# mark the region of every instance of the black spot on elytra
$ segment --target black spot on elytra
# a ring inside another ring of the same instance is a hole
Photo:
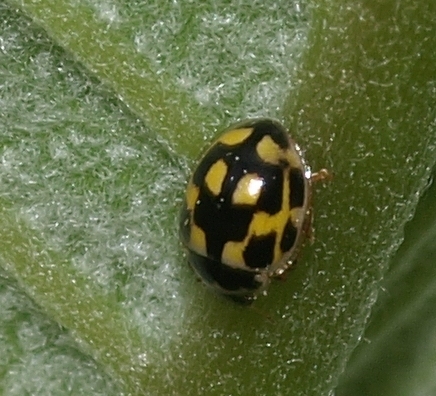
[[[284,178],[283,174],[283,170],[278,166],[265,166],[263,173],[264,185],[258,200],[258,210],[263,211],[271,215],[278,213],[282,209],[283,194],[282,196]]]
[[[283,253],[288,252],[295,244],[296,239],[297,235],[297,230],[293,225],[289,219],[287,223],[285,226],[280,243],[280,248]]]
[[[264,268],[271,264],[274,258],[274,248],[276,236],[275,232],[269,234],[260,236],[252,236],[249,241],[249,242],[244,251],[243,255],[246,265],[252,268]]]
[[[292,168],[290,171],[289,184],[290,182],[289,188],[290,194],[289,199],[290,205],[290,209],[297,207],[302,207],[304,203],[305,193],[305,182],[303,173],[301,169],[296,168]]]

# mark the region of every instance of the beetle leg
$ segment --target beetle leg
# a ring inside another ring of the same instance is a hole
[[[333,176],[327,169],[323,168],[316,172],[311,174],[311,182],[328,181],[332,179],[333,177]]]

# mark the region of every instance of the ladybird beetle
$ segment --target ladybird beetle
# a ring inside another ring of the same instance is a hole
[[[312,208],[311,203],[312,182],[328,178],[329,173],[324,169],[314,175],[305,161],[298,145],[290,138],[286,129],[278,121],[267,119],[255,119],[241,122],[230,127],[215,141],[200,160],[188,183],[180,220],[180,238],[188,253],[188,260],[195,271],[204,282],[213,289],[237,302],[249,304],[268,287],[271,278],[279,277],[294,264],[304,240],[311,237]]]

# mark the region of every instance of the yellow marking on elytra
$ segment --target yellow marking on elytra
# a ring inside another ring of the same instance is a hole
[[[211,192],[216,196],[220,195],[222,184],[227,173],[228,168],[224,160],[220,159],[211,166],[205,178],[205,183]]]
[[[192,183],[192,180],[190,180],[187,187],[186,193],[186,197],[187,209],[189,210],[193,210],[197,201],[199,194],[199,188]]]
[[[189,244],[191,249],[200,255],[205,256],[207,255],[206,248],[206,237],[204,232],[201,228],[194,224],[192,224],[190,238],[190,242]]]
[[[263,188],[264,184],[264,179],[259,177],[256,173],[244,175],[239,181],[236,187],[232,197],[232,203],[235,204],[256,205]]]
[[[291,168],[303,169],[302,160],[297,150],[294,148],[292,140],[290,142],[290,147],[286,149],[280,148],[269,135],[265,135],[259,142],[256,147],[256,150],[259,156],[263,161],[276,165],[283,161],[289,164]]]
[[[231,146],[236,145],[241,143],[248,138],[251,134],[253,130],[253,128],[241,128],[239,129],[234,129],[227,132],[220,136],[217,141],[218,142]]]
[[[258,143],[256,147],[257,153],[261,159],[265,162],[276,165],[279,164],[280,160],[285,159],[285,153],[283,149],[281,149],[279,145],[277,145],[269,135],[265,135]]]
[[[228,241],[224,246],[223,251],[221,257],[221,261],[226,264],[234,268],[240,268],[244,269],[246,267],[244,261],[243,252],[247,243],[245,239],[244,241],[240,242]]]
[[[287,220],[287,216],[281,211],[280,211],[274,215],[270,215],[262,211],[254,214],[252,221],[250,224],[249,231],[250,235],[255,235],[257,236],[266,235],[272,232],[276,232],[285,224]]]

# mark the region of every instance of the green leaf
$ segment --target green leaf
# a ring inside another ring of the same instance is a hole
[[[371,319],[369,326],[366,330],[364,340],[355,351],[339,386],[336,395],[371,395],[375,394],[392,395],[433,395],[436,388],[436,377],[433,369],[436,363],[435,346],[435,337],[436,269],[434,262],[436,230],[436,185],[434,181],[420,201],[414,219],[406,226],[406,239],[393,259],[390,269],[383,283],[383,290]]]
[[[0,2],[0,98],[1,102],[0,147],[0,265],[3,269],[1,284],[0,355],[8,357],[0,368],[0,389],[6,394],[38,393],[43,388],[54,394],[278,394],[315,395],[331,393],[351,353],[361,337],[391,257],[402,241],[404,224],[409,219],[426,184],[435,158],[435,121],[436,6],[425,1],[354,2],[317,1],[303,7],[299,2],[206,2],[182,3],[97,1],[11,0],[8,6]],[[235,306],[206,291],[189,270],[177,240],[177,213],[187,175],[186,164],[200,152],[204,141],[236,119],[259,115],[284,118],[314,168],[329,167],[334,173],[334,182],[316,188],[314,199],[316,242],[306,247],[299,266],[285,284],[277,284],[250,309]],[[24,294],[31,296],[39,311]]]

